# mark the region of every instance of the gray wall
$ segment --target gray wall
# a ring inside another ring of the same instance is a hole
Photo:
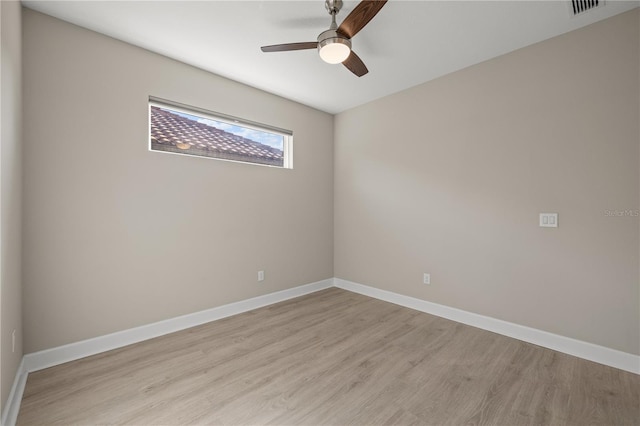
[[[24,13],[24,103],[25,119],[24,264],[25,351],[31,352],[109,333],[333,277],[333,116],[220,77],[27,9]],[[292,130],[294,134],[294,170],[288,170],[148,151],[147,96],[151,95]],[[257,283],[257,270],[265,270],[266,281]]]
[[[21,254],[21,220],[22,180],[21,123],[21,7],[18,1],[0,1],[0,40],[1,44],[0,97],[0,207],[0,318],[1,398],[2,410],[7,399],[19,364],[23,354],[22,347]],[[16,329],[16,352],[12,352],[12,331]]]
[[[636,210],[640,208],[639,161],[639,13],[638,9],[514,52],[343,113],[335,118],[335,237],[334,272],[337,277],[590,342],[634,354],[640,354],[639,281],[639,217],[606,217],[605,210]],[[538,228],[539,212],[559,212],[559,229]],[[432,286],[422,284],[422,272],[431,272]]]

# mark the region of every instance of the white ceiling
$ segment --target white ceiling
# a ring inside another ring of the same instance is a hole
[[[274,44],[316,40],[318,34],[328,28],[331,19],[324,8],[324,0],[278,1],[22,1],[25,6],[229,78],[331,113],[336,113],[489,59],[638,7],[639,1],[608,0],[604,6],[577,17],[570,17],[567,1],[412,1],[390,0],[380,12],[353,40],[353,49],[367,65],[370,73],[359,79],[341,65],[330,65],[323,62],[315,50],[274,53],[262,53],[259,46]],[[339,24],[359,2],[347,0],[338,17]]]

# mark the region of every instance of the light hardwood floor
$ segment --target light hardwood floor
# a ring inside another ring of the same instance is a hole
[[[344,424],[451,425],[474,424],[621,425],[640,424],[640,376],[580,359],[506,337],[338,289],[334,288],[109,352],[29,374],[18,420],[19,425],[49,424],[80,425],[111,424],[217,424],[340,425]]]

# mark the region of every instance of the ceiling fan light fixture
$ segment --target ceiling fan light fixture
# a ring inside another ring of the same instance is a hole
[[[336,64],[344,62],[349,56],[351,52],[351,41],[348,39],[339,35],[334,31],[329,30],[319,36],[318,47],[319,54],[322,60],[330,64]],[[333,33],[326,37],[321,37],[326,33]]]

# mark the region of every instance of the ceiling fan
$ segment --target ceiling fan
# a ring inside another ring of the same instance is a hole
[[[336,23],[336,16],[344,4],[342,0],[325,0],[325,6],[331,17],[331,24],[329,29],[321,33],[315,42],[302,42],[273,45],[260,47],[263,52],[275,52],[312,49],[318,48],[320,57],[326,62],[332,64],[341,63],[352,72],[359,77],[368,73],[368,69],[360,58],[351,49],[351,38],[366,26],[385,4],[388,0],[362,0],[338,27]]]

